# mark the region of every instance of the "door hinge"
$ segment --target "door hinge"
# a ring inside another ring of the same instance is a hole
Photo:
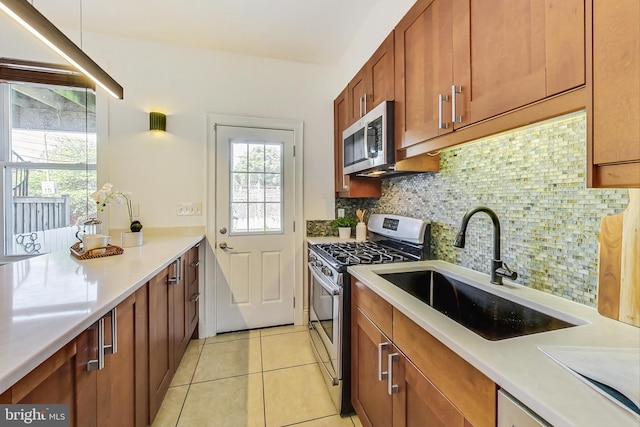
[[[296,147],[297,146],[293,145],[293,157],[297,156],[296,155]]]
[[[293,221],[293,232],[295,232],[295,221]]]
[[[296,305],[296,299],[297,298],[293,297],[293,306],[295,309]]]

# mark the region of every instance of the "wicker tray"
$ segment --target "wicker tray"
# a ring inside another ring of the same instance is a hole
[[[73,256],[79,259],[90,259],[110,256],[115,255],[119,255],[124,253],[124,249],[118,246],[113,245],[109,245],[102,247],[98,247],[87,251],[83,251],[80,246],[80,241],[71,246],[70,251]]]

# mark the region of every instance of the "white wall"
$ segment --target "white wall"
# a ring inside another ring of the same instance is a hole
[[[348,48],[336,68],[336,72],[332,81],[333,86],[332,91],[334,98],[346,87],[348,83],[381,44],[411,7],[415,4],[416,0],[379,0],[366,18],[355,36],[349,43]]]
[[[109,156],[111,181],[120,188],[134,191],[140,203],[141,221],[147,226],[204,225],[204,217],[177,217],[176,202],[205,202],[207,130],[205,124],[206,113],[216,113],[299,120],[304,122],[305,218],[329,218],[333,214],[332,145],[332,99],[327,90],[327,76],[331,70],[325,67],[225,53],[207,51],[92,34],[84,39],[85,49],[89,55],[108,59],[108,72],[125,87],[125,101],[109,100]],[[148,113],[151,109],[167,113],[167,133],[161,136],[148,132]]]
[[[206,113],[215,113],[302,120],[304,124],[304,205],[306,219],[330,219],[334,217],[333,164],[333,100],[414,2],[414,0],[379,0],[369,17],[364,21],[356,37],[351,41],[347,52],[336,67],[328,67],[196,49],[89,33],[83,33],[82,48],[114,77],[125,88],[125,100],[108,100],[108,171],[101,174],[118,189],[133,192],[140,206],[140,219],[146,227],[205,225],[205,217],[177,217],[176,204],[182,202],[201,202],[205,206],[207,132],[205,124]],[[60,62],[28,34],[3,16],[0,21],[0,56]],[[167,134],[157,135],[148,132],[148,113],[151,109],[167,113]],[[128,226],[124,211],[112,210],[110,218],[110,227],[120,228]],[[78,35],[70,31],[71,38],[77,39]]]

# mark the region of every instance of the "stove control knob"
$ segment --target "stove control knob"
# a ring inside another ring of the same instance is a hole
[[[331,270],[327,267],[322,267],[322,271],[325,275],[326,276],[331,277],[333,274]]]
[[[312,262],[316,261],[317,259],[318,258],[314,255],[313,254],[309,254],[309,261]]]

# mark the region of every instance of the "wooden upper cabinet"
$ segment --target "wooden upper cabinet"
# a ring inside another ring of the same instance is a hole
[[[452,6],[450,1],[440,0],[418,0],[395,28],[395,136],[396,148],[399,149],[450,132],[453,128],[451,124],[451,88],[453,80],[453,60]]]
[[[348,175],[343,175],[342,156],[342,133],[349,125],[349,103],[348,98],[349,90],[347,87],[334,101],[334,186],[337,197],[351,198],[368,197],[379,198],[381,195],[381,183],[379,179],[352,177]]]
[[[601,0],[589,0],[588,7],[587,21],[592,33],[589,59],[588,98],[588,187],[640,187],[640,106],[640,32],[637,27],[640,20],[640,3],[636,0],[628,0],[612,2]]]
[[[577,87],[585,84],[584,0],[488,0],[477,6],[473,0],[454,0],[453,30],[454,46],[454,85],[462,89],[456,96],[456,115],[461,116],[461,121],[454,126],[461,127],[492,117]]]
[[[385,100],[394,100],[394,36],[393,31],[384,41],[363,67],[350,82],[347,88],[348,94],[348,106],[347,127],[368,112]]]

